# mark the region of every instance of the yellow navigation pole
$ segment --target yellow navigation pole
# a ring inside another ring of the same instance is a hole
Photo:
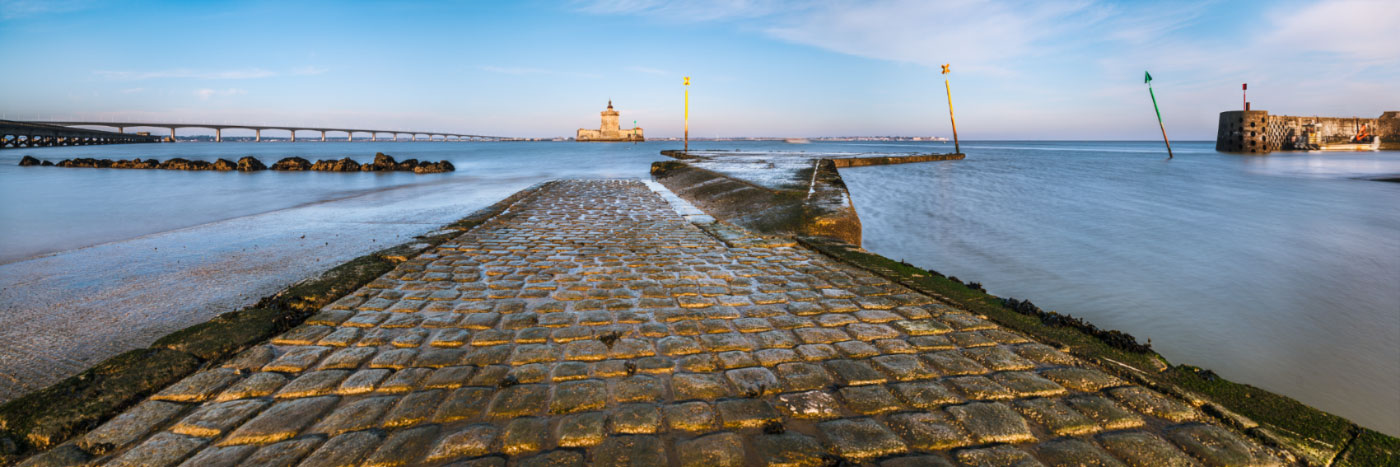
[[[688,87],[690,84],[690,77],[684,77],[685,95],[685,103],[684,118],[685,122],[684,133],[684,151],[688,152]]]
[[[956,131],[956,126],[951,99],[951,93],[949,81],[946,75],[950,73],[950,64],[943,64],[941,74],[945,75],[945,91],[946,89],[949,104],[950,114],[950,119],[952,126],[952,132],[954,137],[955,147],[955,153],[961,153],[958,138]]]

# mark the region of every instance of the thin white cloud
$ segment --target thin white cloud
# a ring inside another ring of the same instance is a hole
[[[0,0],[0,20],[7,20],[23,18],[41,15],[49,15],[72,12],[88,8],[95,2],[91,0]]]
[[[1388,62],[1392,65],[1400,61],[1400,37],[1394,29],[1400,22],[1400,0],[1339,0],[1320,2],[1298,8],[1277,9],[1268,16],[1274,27],[1260,42],[1271,47],[1285,47],[1296,51],[1320,52],[1350,59],[1368,62]]]
[[[601,78],[600,74],[563,71],[524,67],[511,67],[486,65],[478,67],[482,70],[493,73],[522,76],[527,75],[543,75],[562,76],[584,78]]]
[[[219,90],[211,89],[199,89],[194,92],[201,100],[207,100],[213,97],[239,95],[246,94],[246,90],[235,88],[231,88]]]
[[[330,70],[314,66],[305,66],[303,67],[296,68],[291,71],[291,75],[297,75],[301,76],[310,75],[317,75],[325,73]]]
[[[785,11],[792,11],[803,6],[805,2],[789,0],[711,0],[699,2],[659,0],[581,0],[574,2],[578,10],[586,13],[608,15],[636,15],[684,22],[725,20],[745,18],[755,18]]]
[[[93,72],[98,76],[109,79],[128,81],[158,79],[193,79],[216,80],[234,80],[267,78],[278,76],[277,72],[255,68],[253,69],[213,71],[205,71],[186,69],[180,69],[149,71],[121,71],[101,70]]]
[[[955,63],[961,70],[1005,74],[1013,70],[1017,59],[1042,52],[1053,46],[1056,39],[1069,32],[1085,30],[1101,20],[1100,10],[1089,2],[1038,2],[1028,3],[985,0],[961,0],[935,3],[916,0],[887,0],[874,2],[842,2],[830,3],[791,17],[779,19],[779,25],[767,28],[766,33],[782,40],[857,56],[930,66],[945,63]]]

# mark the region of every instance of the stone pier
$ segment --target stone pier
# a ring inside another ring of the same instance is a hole
[[[414,258],[323,310],[305,324],[165,389],[75,441],[107,465],[351,465],[435,465],[468,460],[470,465],[833,465],[843,460],[888,465],[1267,465],[1280,463],[1274,453],[1184,402],[1114,377],[1053,348],[871,274],[779,239],[766,239],[692,215],[684,218],[663,197],[639,181],[595,180],[553,182],[481,226]]]

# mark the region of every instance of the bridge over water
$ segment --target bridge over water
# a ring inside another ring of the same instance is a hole
[[[344,133],[348,141],[355,141],[355,134],[368,134],[369,138],[363,138],[359,141],[381,141],[380,135],[385,135],[385,140],[399,141],[401,136],[406,136],[409,141],[419,141],[421,136],[428,141],[479,141],[500,140],[505,138],[496,136],[422,131],[324,127],[194,123],[59,121],[27,122],[0,120],[0,147],[33,147],[145,142],[173,141],[176,136],[176,130],[184,128],[214,129],[216,142],[222,142],[222,131],[226,129],[239,129],[254,130],[256,142],[260,142],[264,130],[287,131],[292,142],[297,142],[297,132],[319,132],[321,141],[326,141],[328,133]],[[154,135],[125,133],[128,128],[157,128],[169,130],[169,138]],[[77,127],[101,127],[116,128],[116,132],[97,130]]]

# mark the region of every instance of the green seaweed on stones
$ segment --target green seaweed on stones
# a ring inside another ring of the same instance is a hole
[[[12,455],[18,455],[36,449],[48,449],[76,435],[90,430],[131,404],[182,378],[199,367],[200,360],[186,353],[164,349],[137,349],[114,356],[79,374],[42,389],[0,405],[0,438],[8,439],[16,448]],[[4,453],[0,453],[0,463],[4,460]]]
[[[1114,346],[1075,327],[1049,325],[1038,316],[1010,308],[1003,299],[932,274],[923,270],[826,239],[801,237],[800,244],[845,263],[864,268],[971,312],[985,316],[1007,328],[1027,334],[1045,343],[1068,349],[1075,356],[1098,363],[1103,370],[1170,388],[1174,387],[1201,395],[1227,409],[1263,425],[1250,431],[1263,430],[1280,440],[1284,448],[1314,464],[1327,465],[1395,465],[1400,443],[1396,438],[1362,428],[1345,419],[1308,406],[1291,398],[1248,385],[1232,382],[1207,370],[1189,366],[1173,366],[1162,357],[1149,349],[1145,353],[1131,352]],[[1031,310],[1029,302],[1016,307]]]

